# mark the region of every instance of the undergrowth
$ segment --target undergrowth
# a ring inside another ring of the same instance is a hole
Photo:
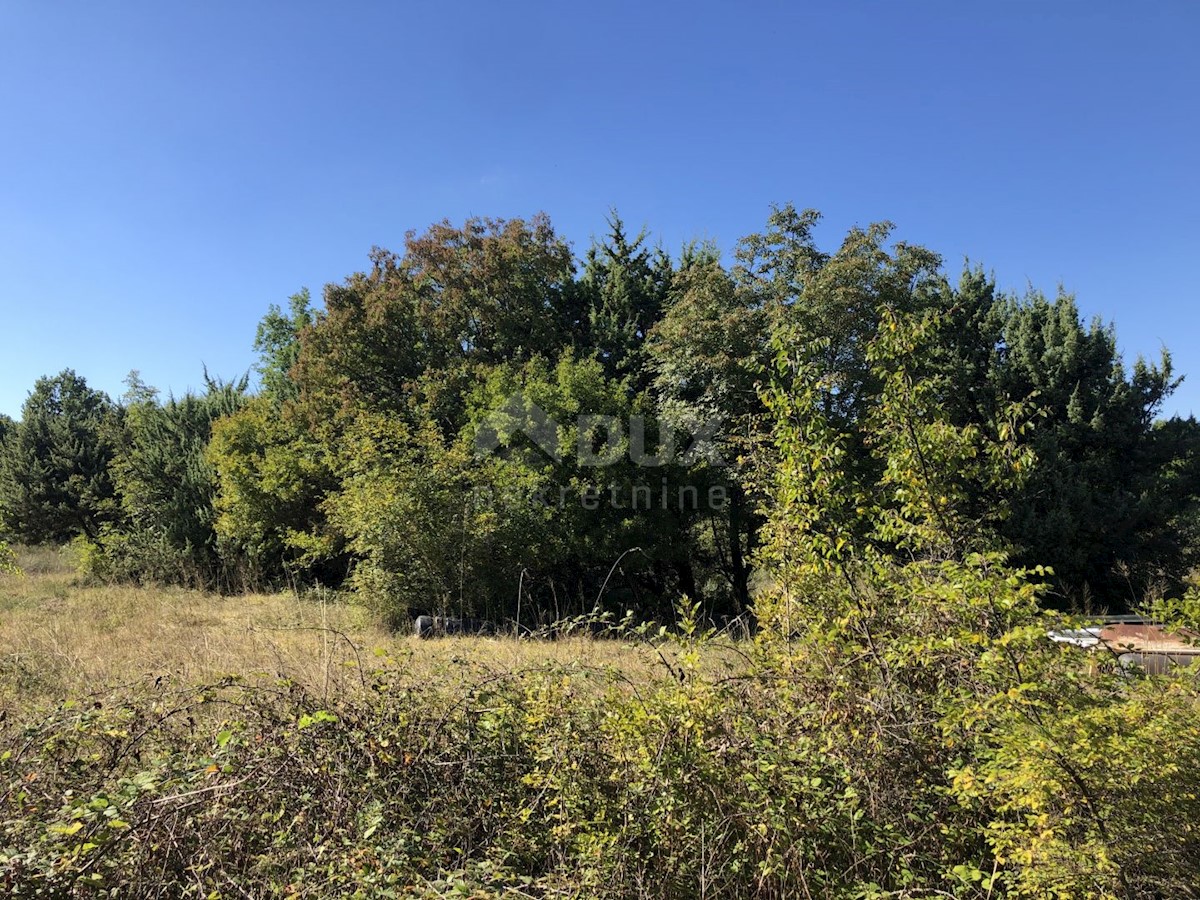
[[[942,710],[920,700],[920,678],[948,662],[964,667],[980,648],[948,644],[930,649],[936,656],[895,674],[891,694],[850,694],[846,679],[867,664],[811,642],[769,638],[730,647],[685,621],[684,634],[664,639],[660,675],[633,680],[615,667],[550,662],[454,681],[415,676],[403,657],[368,656],[356,670],[357,689],[326,697],[287,679],[226,677],[200,686],[148,679],[12,718],[0,725],[0,882],[11,897],[564,897],[597,898],[806,897],[1195,896],[1200,743],[1195,738],[1195,684],[1172,676],[1132,676],[1098,670],[1083,657],[1052,645],[1019,651],[1027,666],[1051,666],[1078,689],[1073,698],[1024,684]],[[741,654],[742,668],[724,676],[703,663],[710,652]],[[923,710],[929,718],[897,726]]]

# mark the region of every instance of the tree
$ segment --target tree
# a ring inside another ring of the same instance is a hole
[[[609,232],[605,239],[592,245],[588,250],[579,287],[587,305],[586,335],[583,344],[587,351],[597,354],[609,378],[630,378],[633,391],[645,388],[649,377],[644,348],[651,329],[664,312],[673,273],[671,261],[662,251],[651,252],[645,245],[646,232],[630,238],[619,215],[614,211],[608,220]]]
[[[600,359],[566,352],[554,363],[536,358],[523,366],[496,368],[471,398],[468,434],[493,433],[499,445],[487,460],[485,484],[496,484],[497,515],[528,536],[517,567],[510,569],[514,592],[521,569],[528,571],[523,583],[534,606],[549,617],[590,612],[599,603],[612,612],[632,610],[647,618],[668,617],[678,593],[696,594],[685,524],[708,498],[691,489],[654,426],[654,409],[646,395],[632,392],[626,380],[610,377]],[[559,452],[553,457],[529,438],[543,416]]]
[[[527,221],[471,218],[458,229],[445,222],[433,226],[421,237],[409,232],[399,267],[402,278],[415,290],[419,319],[438,350],[429,361],[434,368],[445,368],[461,357],[488,364],[526,360],[537,354],[554,354],[568,343],[571,323],[577,316],[568,287],[574,276],[574,264],[569,245],[555,233],[548,217],[540,213]]]
[[[0,528],[27,543],[62,542],[79,535],[95,539],[104,523],[111,520],[115,512],[114,490],[109,468],[114,452],[108,428],[116,410],[106,394],[90,389],[84,379],[68,368],[57,376],[40,378],[22,408],[22,420],[3,443],[0,453]]]
[[[205,456],[214,422],[237,411],[245,401],[247,378],[230,383],[213,380],[205,373],[206,391],[201,396],[189,393],[160,404],[153,398],[155,392],[147,392],[126,411],[123,443],[111,466],[123,516],[96,536],[87,558],[89,567],[97,576],[225,589],[245,587],[233,560],[222,560],[217,547],[214,473]]]
[[[263,392],[279,401],[294,399],[298,392],[297,387],[291,376],[291,372],[299,358],[301,333],[317,321],[316,311],[312,309],[310,292],[305,288],[289,298],[288,313],[273,303],[258,326],[253,349],[260,353],[260,360],[256,367],[261,379]]]
[[[721,576],[726,584],[707,588],[730,595],[729,611],[739,615],[750,607],[751,561],[760,524],[747,461],[762,426],[764,411],[758,390],[769,360],[769,313],[755,292],[742,289],[721,266],[714,248],[691,248],[674,278],[665,315],[650,329],[647,366],[653,376],[652,389],[662,422],[681,436],[706,432],[713,435],[721,464],[702,457],[688,465],[688,478],[705,486],[720,485],[728,492],[728,503],[717,509],[707,509],[687,518],[693,541],[688,549],[693,563]]]
[[[502,618],[512,606],[498,596],[502,586],[516,594],[520,581],[504,577],[516,543],[498,536],[507,523],[475,498],[481,483],[468,446],[445,439],[431,421],[415,431],[397,417],[366,414],[358,418],[346,436],[346,451],[341,461],[342,487],[329,501],[332,522],[347,536],[349,548],[360,558],[353,575],[354,585],[390,626],[400,626],[410,615],[432,613]]]
[[[4,443],[7,436],[15,431],[17,423],[8,416],[0,414],[0,460],[4,454]],[[15,564],[11,550],[4,542],[0,540],[0,573],[15,571]],[[0,527],[3,527],[1,522]]]
[[[689,562],[678,509],[678,471],[667,466],[643,468],[630,458],[629,418],[653,412],[619,380],[607,378],[600,361],[566,352],[554,364],[541,358],[490,368],[466,399],[468,420],[460,432],[448,438],[428,417],[415,427],[396,415],[362,414],[347,431],[337,461],[342,486],[326,502],[332,522],[341,529],[359,560],[353,582],[396,620],[406,612],[448,612],[519,620],[525,627],[591,611],[599,604],[620,616],[628,609],[644,617],[668,616],[679,589],[691,590],[684,565]]]
[[[244,561],[248,568],[247,576],[253,584],[278,583],[286,577],[304,577],[337,584],[346,573],[341,537],[328,525],[324,509],[326,499],[338,486],[327,447],[302,425],[290,400],[278,405],[278,394],[272,392],[249,400],[244,407],[216,421],[204,456],[217,482],[215,529],[222,558]]]
[[[877,475],[865,482],[860,467],[850,468],[844,423],[824,401],[816,355],[797,351],[795,330],[777,331],[777,358],[766,399],[773,418],[773,502],[762,555],[773,577],[758,606],[768,660],[794,688],[793,745],[825,747],[839,797],[870,799],[862,808],[844,808],[857,847],[870,848],[870,858],[837,868],[861,880],[849,892],[869,895],[938,893],[948,883],[956,896],[1132,897],[1186,894],[1195,882],[1196,840],[1187,830],[1163,832],[1162,820],[1196,816],[1200,749],[1192,723],[1198,694],[1191,678],[1152,676],[1047,640],[1059,617],[1040,609],[1043,575],[1010,564],[999,531],[974,517],[972,496],[1020,497],[1021,482],[1035,473],[1033,451],[1023,439],[1032,404],[1007,404],[1005,438],[994,441],[981,426],[955,424],[944,398],[954,385],[943,369],[950,311],[906,312],[886,305],[865,351],[878,392],[861,424]],[[1194,625],[1197,597],[1178,606],[1190,609]]]
[[[1195,461],[1200,433],[1193,421],[1155,421],[1162,403],[1178,385],[1167,352],[1156,365],[1139,358],[1129,373],[1118,350],[1115,329],[1096,321],[1084,323],[1073,296],[1061,292],[1053,301],[1034,291],[1021,299],[997,295],[993,282],[977,271],[965,272],[954,298],[954,326],[948,330],[939,362],[952,376],[945,400],[955,422],[995,429],[995,410],[1007,402],[1026,398],[1040,409],[1036,424],[1021,441],[1037,455],[1037,464],[1011,504],[1012,513],[1002,528],[1022,565],[1044,564],[1054,569],[1059,605],[1125,608],[1140,602],[1149,591],[1178,589],[1189,565],[1186,540],[1180,540],[1182,524],[1196,505],[1198,486]]]
[[[445,222],[432,226],[424,235],[408,234],[403,256],[378,248],[371,253],[372,269],[325,288],[324,312],[302,333],[295,375],[302,406],[316,424],[359,409],[399,411],[407,408],[414,389],[424,395],[448,435],[462,425],[461,396],[474,377],[474,367],[526,360],[540,354],[553,355],[569,344],[578,313],[570,308],[576,301],[570,286],[574,270],[569,246],[557,236],[544,214],[529,220],[470,219],[459,229]]]

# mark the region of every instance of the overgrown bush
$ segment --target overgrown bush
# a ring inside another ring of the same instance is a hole
[[[698,632],[685,614],[683,636],[660,643],[661,676],[632,683],[617,669],[548,664],[499,674],[467,668],[450,655],[443,672],[417,680],[401,657],[361,660],[359,687],[329,698],[265,675],[194,686],[147,680],[0,725],[0,880],[11,897],[232,897],[240,896],[689,898],[1146,897],[1195,897],[1197,776],[1195,684],[1178,677],[1125,675],[1051,644],[1032,630],[965,641],[954,611],[900,613],[940,579],[948,603],[960,590],[1020,604],[1025,590],[999,588],[982,559],[974,579],[952,566],[897,588],[888,607],[925,636],[921,642],[875,632],[880,657],[853,650],[848,634],[886,621],[882,596],[869,619],[848,619],[790,641],[773,636],[736,646]],[[987,603],[975,602],[975,634],[986,635]],[[1025,683],[1003,672],[1019,656]]]
[[[779,333],[776,379],[767,399],[776,421],[771,514],[766,552],[773,566],[774,589],[757,604],[765,642],[785,642],[792,667],[858,795],[870,798],[859,833],[874,834],[885,864],[859,849],[852,878],[860,891],[879,896],[924,896],[941,889],[955,896],[1155,897],[1195,896],[1200,887],[1200,843],[1192,823],[1200,812],[1199,689],[1187,675],[1149,676],[1122,668],[1113,658],[1091,658],[1047,640],[1056,620],[1039,605],[1049,572],[1013,568],[998,535],[1006,497],[1021,484],[1033,458],[1012,439],[1031,424],[1022,406],[1001,409],[990,429],[951,424],[943,400],[948,384],[922,369],[948,320],[936,313],[900,310],[889,302],[888,281],[909,279],[901,261],[877,253],[879,326],[866,347],[880,399],[863,417],[847,422],[827,414],[843,385],[812,370],[812,359],[822,351]],[[876,462],[874,481],[866,484],[844,464],[846,447],[857,441],[870,448]],[[979,520],[967,502],[981,484],[998,503],[988,520]]]
[[[0,540],[0,574],[14,574],[18,572],[15,555],[9,546],[4,542]]]
[[[102,580],[181,585],[205,589],[238,590],[253,586],[245,577],[254,570],[236,553],[224,557],[218,552],[216,494],[216,474],[205,456],[215,422],[236,412],[245,401],[247,380],[226,384],[206,377],[206,392],[201,395],[189,394],[158,403],[152,390],[141,387],[139,397],[126,408],[120,446],[112,466],[122,513],[118,520],[103,527],[80,548],[84,573]]]
[[[287,682],[251,685],[232,679],[190,690],[151,685],[58,708],[42,719],[5,727],[0,763],[5,799],[0,875],[11,896],[225,896],[277,894],[304,896],[490,896],[512,891],[536,897],[790,896],[801,883],[834,885],[836,867],[853,859],[855,810],[862,804],[816,741],[794,739],[789,681],[748,677],[717,681],[696,676],[693,647],[684,652],[678,674],[634,687],[613,671],[550,667],[467,681],[463,689],[413,683],[388,659],[365,675],[361,695],[323,702]]]

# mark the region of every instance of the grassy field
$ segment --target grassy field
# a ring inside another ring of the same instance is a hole
[[[84,583],[64,550],[20,549],[21,576],[0,575],[0,885],[12,897],[514,897],[683,896],[665,883],[701,884],[701,896],[747,894],[729,887],[750,877],[729,854],[758,852],[738,843],[747,822],[691,845],[693,807],[711,803],[694,789],[686,763],[725,708],[709,684],[735,685],[748,657],[730,642],[710,642],[700,653],[686,642],[568,638],[459,637],[425,640],[382,630],[361,607],[322,594],[221,597],[194,592]],[[727,734],[714,758],[724,779],[732,739]],[[764,713],[756,700],[745,723],[756,731]],[[705,872],[720,857],[725,871]]]
[[[885,636],[898,651],[875,657],[877,644],[763,637],[738,644],[714,635],[662,634],[654,640],[447,638],[426,641],[385,632],[355,605],[319,594],[231,596],[84,584],[59,551],[21,550],[22,576],[0,576],[0,895],[18,898],[534,898],[715,900],[719,898],[878,900],[1199,896],[1200,735],[1194,682],[1104,670],[1038,634],[998,638],[999,649],[1025,640],[1018,685],[966,641],[913,641],[904,627]],[[900,617],[928,606],[889,606]]]
[[[585,637],[539,640],[492,637],[419,638],[386,632],[355,604],[319,593],[223,597],[182,590],[87,584],[77,576],[67,550],[19,549],[20,576],[0,575],[0,885],[12,896],[356,897],[527,896],[533,869],[560,895],[591,896],[597,876],[564,875],[580,867],[555,810],[560,788],[542,780],[560,774],[560,759],[589,760],[601,745],[579,742],[611,712],[623,724],[623,704],[631,698],[677,688],[681,648]],[[706,671],[731,672],[741,663],[739,653],[714,651],[703,660]],[[606,761],[595,758],[590,775],[607,782]],[[513,841],[540,863],[512,858]]]
[[[232,673],[253,677],[287,677],[325,698],[362,687],[359,672],[365,661],[384,655],[398,661],[412,679],[431,678],[467,681],[545,664],[571,664],[581,668],[616,667],[636,680],[651,680],[666,671],[658,652],[642,644],[575,638],[545,641],[466,637],[428,641],[390,633],[374,623],[364,609],[329,595],[261,594],[224,597],[185,590],[83,584],[77,576],[68,550],[23,547],[16,552],[24,576],[0,576],[0,709],[24,708],[104,691],[141,680],[169,679],[180,684],[202,684]]]

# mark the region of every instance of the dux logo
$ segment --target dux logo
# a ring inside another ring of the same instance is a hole
[[[583,414],[576,417],[574,446],[563,446],[569,431],[525,395],[518,391],[490,413],[475,435],[474,445],[476,457],[483,457],[510,446],[517,435],[523,435],[537,450],[556,463],[563,462],[565,453],[573,452],[578,465],[596,467],[612,465],[626,456],[637,466],[649,468],[662,467],[677,460],[686,466],[706,462],[709,466],[722,467],[726,464],[716,447],[720,422],[711,419],[692,429],[682,453],[677,453],[676,434],[669,426],[659,421],[657,446],[651,451],[647,446],[647,418],[631,415],[626,423],[614,416]]]

